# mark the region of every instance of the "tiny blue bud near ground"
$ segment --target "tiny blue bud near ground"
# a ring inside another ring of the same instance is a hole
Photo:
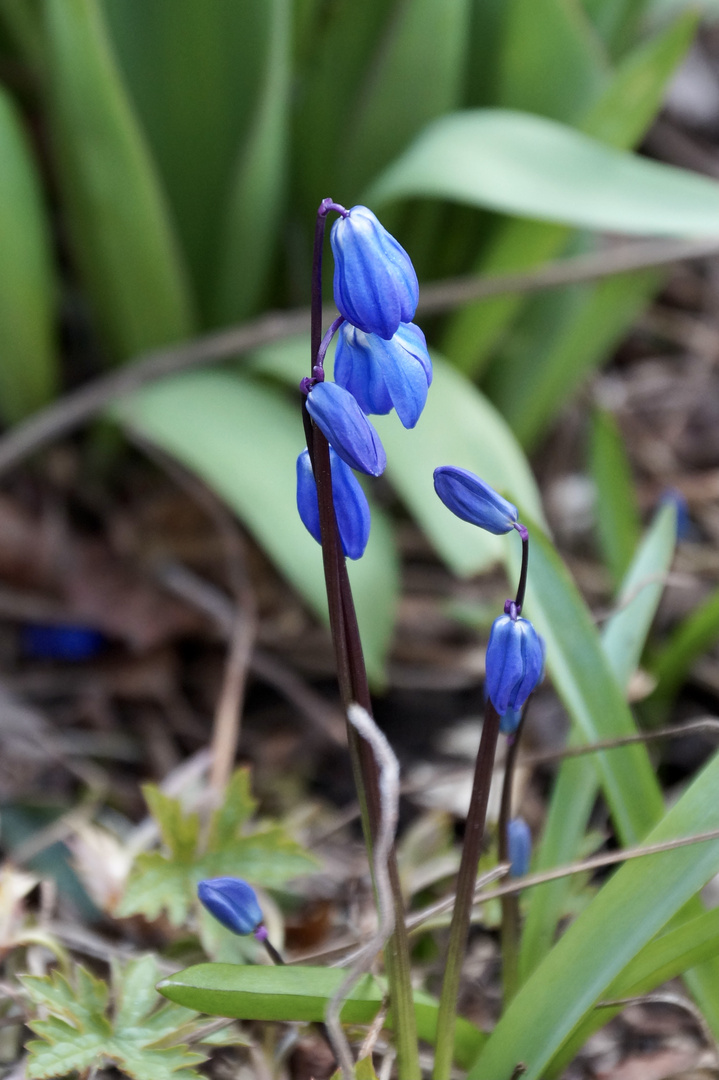
[[[312,419],[318,426],[340,458],[353,469],[378,477],[386,468],[386,455],[378,435],[351,394],[336,383],[323,381],[315,384],[307,394],[307,409]]]
[[[532,843],[530,828],[524,820],[519,816],[509,822],[507,828],[507,843],[510,866],[509,877],[522,877],[528,873],[530,864]]]
[[[468,470],[451,466],[441,466],[434,470],[434,484],[436,493],[443,503],[459,518],[496,535],[504,534],[515,528],[518,523],[518,509],[501,496],[488,484]]]
[[[417,306],[419,293],[417,277],[409,256],[367,207],[358,205],[336,220],[331,230],[331,244],[335,262],[334,277],[334,298],[338,309],[347,321],[368,334],[375,334],[389,340],[396,332],[401,322],[412,322]]]
[[[346,557],[356,560],[363,556],[369,537],[371,518],[368,502],[360,484],[347,464],[330,447],[330,463],[332,478],[332,490],[336,519],[343,551]],[[321,543],[320,521],[317,488],[308,451],[306,447],[297,458],[297,504],[300,517],[306,528],[317,542]]]
[[[339,330],[335,358],[334,376],[337,383],[351,392],[364,412],[368,414],[386,414],[393,406],[405,428],[414,428],[425,405],[432,378],[432,368],[423,331],[413,323],[402,323],[391,339],[387,340],[375,334],[367,334],[346,321]]]
[[[198,885],[197,891],[200,901],[213,917],[227,929],[238,935],[248,935],[253,933],[264,920],[255,892],[249,884],[241,879],[230,877],[220,877],[201,881]]]
[[[501,718],[510,708],[516,712],[520,710],[541,679],[544,665],[544,647],[541,639],[530,622],[522,618],[513,618],[509,615],[501,615],[492,625],[486,658],[486,693]]]

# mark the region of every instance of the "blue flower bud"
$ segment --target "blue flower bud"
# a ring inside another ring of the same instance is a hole
[[[334,506],[341,543],[345,556],[358,560],[363,554],[368,541],[371,523],[369,506],[364,492],[352,471],[336,454],[330,447],[330,462]],[[317,489],[308,450],[305,448],[297,459],[297,504],[300,517],[304,525],[317,542],[321,544],[321,537]]]
[[[307,410],[338,455],[351,468],[375,476],[381,475],[386,466],[386,454],[377,433],[360,408],[352,394],[336,383],[324,381],[314,385],[307,396]]]
[[[530,829],[523,818],[515,818],[508,823],[507,830],[507,843],[510,865],[509,877],[522,877],[528,873],[530,865],[532,842]]]
[[[517,508],[501,496],[491,487],[470,471],[452,466],[441,466],[434,470],[434,484],[436,493],[445,505],[458,517],[496,535],[504,534],[512,530],[518,519]]]
[[[384,228],[373,213],[367,207],[359,205],[352,208],[347,216],[336,219],[331,232],[331,244],[335,262],[334,277],[334,299],[340,313],[351,323],[366,333],[389,339],[395,334],[401,322],[411,322],[417,307],[419,291],[417,277],[410,258],[401,246]]]
[[[247,935],[253,933],[264,920],[255,892],[248,883],[240,879],[231,877],[219,877],[201,881],[198,885],[198,897],[205,908],[226,928],[239,935]]]
[[[544,665],[544,649],[542,640],[528,620],[521,618],[512,619],[509,615],[502,615],[493,622],[486,657],[486,693],[499,715],[503,716],[509,708],[518,713],[541,679]]]
[[[336,382],[351,392],[365,413],[385,414],[394,406],[403,425],[407,428],[414,427],[424,407],[432,377],[432,368],[423,331],[413,323],[402,323],[391,339],[386,340],[375,334],[367,334],[345,321],[338,332],[334,372]]]

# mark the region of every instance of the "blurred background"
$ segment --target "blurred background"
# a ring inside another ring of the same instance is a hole
[[[676,509],[678,546],[649,645],[627,691],[644,728],[692,723],[719,716],[719,5],[649,0],[0,0],[0,845],[7,864],[30,876],[11,904],[15,919],[37,918],[39,879],[55,883],[42,899],[72,948],[82,939],[165,948],[176,930],[119,917],[116,909],[145,813],[141,783],[161,781],[192,803],[208,785],[222,791],[234,762],[249,764],[259,806],[323,856],[325,869],[288,902],[287,941],[298,950],[320,946],[349,906],[369,903],[361,849],[349,845],[354,794],[334,684],[319,549],[301,526],[295,510],[294,461],[304,442],[296,385],[309,371],[308,311],[314,215],[321,198],[369,205],[412,256],[422,287],[419,313],[437,372],[425,415],[410,433],[391,415],[376,424],[390,458],[386,476],[368,486],[374,524],[366,557],[351,568],[378,716],[405,769],[403,873],[412,896],[445,880],[456,865],[455,837],[468,795],[488,629],[508,590],[502,563],[508,543],[451,519],[432,492],[431,471],[438,463],[470,467],[550,532],[599,628],[610,613],[645,528],[664,505]],[[546,759],[522,771],[523,814],[538,831],[568,720],[550,665],[527,728],[528,749]],[[651,750],[667,792],[692,774],[716,745],[708,724]],[[670,1017],[656,1038],[685,1039],[689,1065],[702,1040]],[[491,992],[492,932],[479,937],[473,960]],[[575,1075],[626,1077],[592,1050]],[[632,1018],[615,1031],[615,1063],[632,1054]],[[9,1070],[20,1054],[16,1036],[0,1041],[0,1057]],[[596,844],[606,839],[606,809],[595,808]],[[480,1020],[495,1015],[492,993],[475,1006]]]

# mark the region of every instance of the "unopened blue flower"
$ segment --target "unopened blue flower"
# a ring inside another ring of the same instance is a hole
[[[528,873],[530,864],[532,844],[531,833],[528,824],[519,816],[509,822],[507,828],[507,843],[509,860],[511,865],[509,873],[511,877],[522,877]]]
[[[544,649],[542,640],[528,620],[502,615],[493,622],[486,657],[486,693],[500,717],[510,709],[518,712],[542,678],[544,663]]]
[[[307,395],[307,410],[338,455],[351,468],[375,476],[381,475],[386,466],[386,454],[377,433],[362,411],[352,394],[336,383],[324,381],[314,385]]]
[[[232,877],[219,877],[201,881],[198,885],[198,897],[205,908],[226,928],[239,935],[252,934],[263,921],[263,916],[255,893],[251,886],[243,880]]]
[[[391,339],[387,340],[375,334],[368,334],[345,321],[339,329],[335,357],[334,376],[337,383],[351,392],[364,412],[368,414],[386,414],[393,406],[406,429],[414,427],[424,407],[432,377],[432,368],[423,331],[413,323],[402,323]]]
[[[445,505],[458,517],[496,535],[507,533],[513,529],[518,520],[518,509],[496,492],[490,485],[468,470],[451,466],[441,466],[434,470],[434,484],[436,493]]]
[[[402,247],[380,223],[372,211],[363,205],[352,207],[346,216],[336,219],[331,232],[331,244],[335,262],[334,277],[334,300],[341,314],[351,323],[368,334],[376,334],[385,339],[391,339],[402,322],[411,323],[417,307],[419,291],[417,277],[410,258]]]
[[[371,521],[369,506],[363,490],[351,469],[337,455],[330,447],[330,461],[334,507],[341,543],[345,556],[357,560],[363,555],[368,541]],[[304,525],[317,542],[321,543],[320,521],[317,488],[308,450],[305,448],[297,458],[297,504],[300,517]]]

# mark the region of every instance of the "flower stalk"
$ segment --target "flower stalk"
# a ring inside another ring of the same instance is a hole
[[[322,553],[331,631],[335,654],[340,695],[345,715],[355,702],[372,715],[371,702],[355,607],[335,515],[328,440],[309,415],[304,396],[302,413],[317,489]],[[393,1020],[396,1032],[398,1068],[403,1080],[417,1080],[421,1077],[413,1002],[408,938],[394,844],[386,861],[394,904],[394,930],[387,944],[385,959]],[[360,806],[366,845],[371,855],[382,817],[379,771],[375,756],[369,743],[348,723],[348,743]],[[322,250],[327,212],[335,211],[346,217],[348,211],[326,198],[318,209],[313,258],[311,356],[312,378],[317,378],[329,340],[329,336],[322,337]],[[341,321],[336,319],[333,328],[337,329]]]

